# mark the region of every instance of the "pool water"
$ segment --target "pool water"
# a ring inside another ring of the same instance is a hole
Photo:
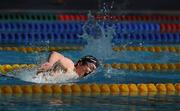
[[[150,72],[142,71],[120,70],[108,68],[109,69],[103,68],[103,64],[108,63],[178,63],[180,59],[180,55],[177,53],[164,52],[160,53],[140,52],[126,51],[122,51],[124,52],[116,52],[120,54],[115,58],[111,59],[106,59],[100,62],[102,66],[95,73],[88,76],[75,82],[78,83],[129,83],[176,83],[180,82],[180,76],[178,71],[161,71],[157,72],[149,71]],[[4,59],[1,59],[0,63],[6,64],[10,63],[11,64],[21,63],[32,64],[40,64],[45,62],[46,61],[49,54],[48,52],[40,53],[27,53],[8,51],[3,51],[5,52],[0,52],[1,55],[7,55],[9,56],[4,56]],[[75,63],[81,56],[81,52],[67,51],[65,52],[60,52],[67,57],[71,58]],[[21,75],[22,76],[28,76],[26,75],[29,73]],[[23,81],[22,81],[21,80],[22,84],[27,83]],[[31,80],[27,81],[31,83]],[[14,84],[14,82],[11,83]]]
[[[51,94],[53,95],[44,94],[36,95],[38,94],[26,95],[4,95],[2,94],[0,98],[1,101],[0,106],[0,111],[20,111],[18,110],[34,111],[38,110],[41,111],[45,110],[48,111],[52,110],[63,111],[69,111],[73,110],[82,111],[86,110],[88,111],[105,110],[110,111],[108,110],[115,111],[120,110],[127,111],[162,110],[170,110],[172,111],[179,110],[180,98],[178,95],[166,95],[168,94],[160,95],[148,95],[144,96],[112,95],[82,95],[84,94],[78,95],[57,95]],[[180,82],[180,77],[179,72],[138,72],[122,70],[110,69],[106,69],[102,67],[95,73],[85,78],[75,81],[75,83],[176,83]],[[157,54],[157,53],[125,51],[124,51],[122,52],[116,52],[120,54],[113,59],[107,59],[101,62],[102,64],[109,63],[120,63],[118,62],[127,63],[138,63],[145,62],[168,63],[172,61],[175,63],[180,61],[180,55],[177,53],[173,53],[165,52]],[[6,55],[0,62],[4,64],[11,63],[11,64],[20,63],[37,63],[39,64],[47,60],[48,52],[40,53],[27,53],[8,51],[1,51],[0,55]],[[1,86],[3,84],[9,84],[13,85],[16,84],[20,85],[29,84],[35,84],[30,81],[29,82],[21,80],[21,78],[18,78],[2,76],[0,79]],[[81,52],[66,51],[68,52],[60,52],[68,57],[73,59],[76,62],[81,55]],[[26,74],[23,75],[26,76]]]
[[[180,54],[173,52],[157,52],[159,53],[144,51],[124,51],[116,52],[112,50],[112,47],[118,44],[112,44],[113,39],[115,35],[115,28],[110,26],[117,23],[113,22],[110,24],[112,25],[106,27],[98,25],[104,23],[91,21],[85,23],[83,27],[83,34],[76,34],[87,40],[88,44],[84,48],[84,50],[80,51],[67,51],[59,52],[71,59],[75,62],[80,58],[85,55],[89,54],[95,56],[100,60],[101,64],[100,68],[94,73],[84,78],[75,81],[71,81],[71,83],[78,83],[76,84],[87,83],[113,84],[128,83],[180,83],[180,76],[179,71],[141,71],[119,70],[110,68],[104,68],[103,65],[107,63],[109,64],[114,63],[180,63]],[[26,94],[22,95],[8,94],[7,95],[3,94],[0,95],[0,111],[17,111],[21,110],[32,111],[51,111],[69,111],[73,110],[82,111],[86,110],[89,111],[103,110],[108,111],[115,111],[119,110],[128,111],[164,110],[173,111],[180,110],[180,98],[179,94],[172,95],[167,93],[168,94],[161,94],[153,95],[149,94],[142,96],[133,95],[129,94],[125,95],[121,94],[113,95],[104,95],[106,94],[92,95],[81,94],[79,95],[65,95],[61,94],[57,95],[53,94]],[[125,33],[124,37],[120,34],[118,35],[119,39],[115,40],[115,42],[125,42],[119,45],[128,46],[150,46],[156,45],[159,43],[149,44],[159,40],[161,45],[166,45],[165,43],[169,43],[168,39],[169,35],[173,36],[175,35],[168,34],[166,39],[158,35],[160,32],[144,32],[143,27],[136,27],[137,31],[133,32],[129,32],[128,27],[126,27],[127,22],[123,22],[125,23],[125,28],[116,33]],[[37,52],[27,53],[12,51],[0,51],[0,64],[41,64],[47,61],[48,56],[50,52]],[[34,84],[31,79],[24,81],[22,77],[29,77],[28,73],[24,73],[19,77],[17,72],[14,76],[14,72],[8,72],[7,75],[11,75],[11,78],[5,75],[1,75],[0,80],[0,85],[17,85]],[[26,32],[31,33],[30,37],[34,37],[34,33],[38,33],[35,29],[31,30],[22,29],[21,24],[16,29],[25,34],[20,35],[16,34],[15,35],[22,37],[23,40],[18,39],[20,43],[21,42],[28,42],[23,39],[24,35],[26,37]],[[7,35],[11,35],[6,37],[5,33],[2,38],[6,43],[10,37],[14,37],[13,32],[9,31]],[[37,41],[29,40],[30,42],[42,45],[41,44],[40,36],[37,35]],[[176,45],[175,44],[170,43],[176,39],[176,43],[179,39],[180,41],[178,33],[175,38],[167,45]],[[53,44],[57,45],[56,41],[51,44],[49,40],[44,46],[47,47]],[[45,29],[38,28],[41,34],[45,33],[47,29],[43,26]],[[150,35],[152,37],[150,41],[148,37],[148,33],[157,34],[157,35]],[[50,28],[48,31],[55,31],[54,34],[59,33],[58,30],[54,30]],[[67,31],[64,26],[65,33],[69,33],[68,31],[72,31],[70,27]],[[139,35],[140,38],[136,37],[136,33],[140,33],[145,35]],[[54,35],[48,32],[48,34],[44,34],[45,38],[49,34],[54,37]],[[148,39],[146,42],[142,42],[143,38]],[[52,22],[54,24],[58,23],[62,25],[61,22]],[[10,27],[5,25],[4,29],[9,28]],[[52,23],[51,22],[48,22],[47,26],[52,26],[48,24]],[[38,22],[31,22],[37,25]],[[41,26],[42,25],[47,22],[42,22]],[[142,38],[141,42],[137,41]],[[82,29],[78,31],[82,33]],[[154,40],[157,36],[158,40]],[[73,32],[77,27],[74,27]],[[180,47],[177,43],[176,46]],[[79,24],[80,27],[83,24]],[[121,23],[119,26],[123,26]],[[71,39],[67,39],[66,42],[69,40]],[[26,25],[26,22],[23,23]],[[149,25],[145,24],[149,27]]]
[[[60,95],[49,95],[44,94],[40,95],[1,95],[0,101],[1,100],[2,101],[0,104],[0,110],[3,111],[18,111],[22,110],[29,111],[38,111],[36,110],[42,111],[46,110],[47,111],[76,111],[85,111],[83,110],[92,111],[97,111],[101,110],[110,111],[118,111],[116,110],[125,111],[145,111],[149,110],[154,111],[177,111],[180,109],[179,102],[179,96],[167,96],[165,95],[157,96],[108,96],[98,95],[100,96],[86,96],[82,95],[80,96],[68,95],[64,96]]]

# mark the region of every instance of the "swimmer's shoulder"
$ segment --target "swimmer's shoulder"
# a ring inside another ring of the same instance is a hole
[[[68,72],[69,71],[73,71],[75,67],[74,64],[74,62],[70,59],[66,57],[64,57],[64,60],[65,66]]]

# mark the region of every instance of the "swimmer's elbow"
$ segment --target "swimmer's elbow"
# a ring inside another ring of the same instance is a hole
[[[65,57],[63,55],[55,51],[52,51],[51,56],[52,56],[59,59],[63,59]]]
[[[54,55],[59,55],[63,56],[63,55],[55,51],[52,51],[51,54]]]

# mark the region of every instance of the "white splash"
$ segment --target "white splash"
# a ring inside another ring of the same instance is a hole
[[[117,55],[116,54],[112,49],[113,44],[112,43],[113,36],[115,36],[115,30],[114,26],[109,26],[103,22],[99,22],[93,19],[95,18],[93,17],[90,12],[88,15],[89,19],[88,20],[83,27],[83,35],[79,36],[87,40],[88,43],[87,44],[84,49],[81,53],[83,54],[81,55],[92,55],[98,58],[99,59],[103,60],[114,57],[113,55]]]
[[[37,75],[36,76],[37,70],[39,68],[35,67],[37,68],[27,69],[23,69],[12,72],[14,73],[13,76],[13,77],[18,78],[24,81],[36,83],[62,83],[73,82],[77,81],[78,77],[78,76],[75,72],[69,73],[64,73],[62,70],[55,73],[46,72],[42,73],[40,73]],[[52,75],[53,74],[55,75]]]

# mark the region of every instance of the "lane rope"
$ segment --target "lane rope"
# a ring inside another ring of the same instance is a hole
[[[128,95],[131,93],[133,93],[137,95],[141,95],[143,93],[148,95],[149,93],[162,94],[175,94],[180,92],[180,83],[176,83],[176,84],[169,83],[165,84],[161,83],[154,84],[150,83],[149,84],[145,84],[141,83],[143,84],[73,84],[69,85],[51,84],[45,84],[39,85],[41,84],[29,85],[1,85],[0,88],[0,93],[5,94],[45,94],[50,93],[50,94],[54,93],[63,94],[77,94],[82,93],[95,94],[104,94],[102,93],[111,94],[120,94],[124,92],[125,93]]]
[[[12,51],[23,52],[28,53],[33,52],[37,52],[52,51],[69,51],[67,50],[76,51],[81,50],[84,48],[81,46],[64,46],[62,47],[44,47],[46,48],[42,47],[0,47],[0,52],[1,50]]]
[[[69,50],[74,51],[78,51],[83,50],[83,46],[65,46],[59,47],[61,46],[55,47],[51,46],[49,47],[44,47],[46,48],[42,47],[0,47],[0,50],[11,51],[26,52],[24,53],[36,52],[51,51],[67,51]],[[171,52],[178,53],[180,52],[180,48],[177,46],[144,46],[146,47],[138,46],[127,46],[125,47],[121,46],[117,46],[112,48],[115,51],[141,51],[156,52],[156,53],[161,52]]]
[[[161,64],[155,63],[144,63],[146,64],[138,63],[126,63],[128,64],[124,63],[114,63],[112,64],[105,64],[104,67],[109,68],[107,67],[111,67],[115,69],[124,70],[140,71],[179,71],[180,69],[180,64],[178,63]]]
[[[146,47],[138,46],[128,46],[124,47],[113,47],[113,50],[116,51],[124,51],[122,50],[129,51],[142,51],[157,52],[164,52],[164,51],[168,52],[172,52],[179,53],[180,52],[180,48],[176,46],[144,46]]]
[[[150,63],[144,63],[146,64],[138,63],[113,63],[111,64],[104,64],[105,69],[106,68],[110,68],[110,67],[115,69],[124,70],[140,71],[180,71],[180,63],[172,63],[166,64]],[[0,73],[5,74],[8,72],[24,68],[32,68],[37,66],[37,64],[3,64],[5,65],[0,65]]]

